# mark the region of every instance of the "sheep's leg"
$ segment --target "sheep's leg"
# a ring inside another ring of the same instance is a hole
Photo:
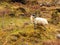
[[[47,30],[46,26],[42,25],[44,27],[44,31]]]
[[[36,23],[35,25],[34,23],[34,29],[38,28],[37,27]]]
[[[44,30],[47,30],[47,28],[48,27],[44,26]]]

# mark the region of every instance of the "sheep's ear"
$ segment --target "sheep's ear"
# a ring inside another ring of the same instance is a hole
[[[35,16],[35,14],[32,15]]]

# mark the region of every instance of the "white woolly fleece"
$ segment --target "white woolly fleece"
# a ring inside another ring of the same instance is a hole
[[[34,20],[35,25],[36,24],[40,24],[47,25],[48,23],[47,19],[38,17],[37,16]]]

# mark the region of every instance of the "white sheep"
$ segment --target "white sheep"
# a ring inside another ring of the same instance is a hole
[[[44,26],[49,24],[48,23],[47,19],[39,17],[34,16],[36,15],[31,15],[30,20],[31,18],[31,23],[35,25],[33,26],[36,27],[36,25],[43,25],[41,26],[46,27]]]

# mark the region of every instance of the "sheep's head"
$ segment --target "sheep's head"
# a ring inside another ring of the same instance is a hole
[[[35,18],[36,18],[36,15],[35,14],[31,15]]]
[[[36,18],[35,14],[31,15],[30,19],[32,24],[33,24],[35,18]]]

